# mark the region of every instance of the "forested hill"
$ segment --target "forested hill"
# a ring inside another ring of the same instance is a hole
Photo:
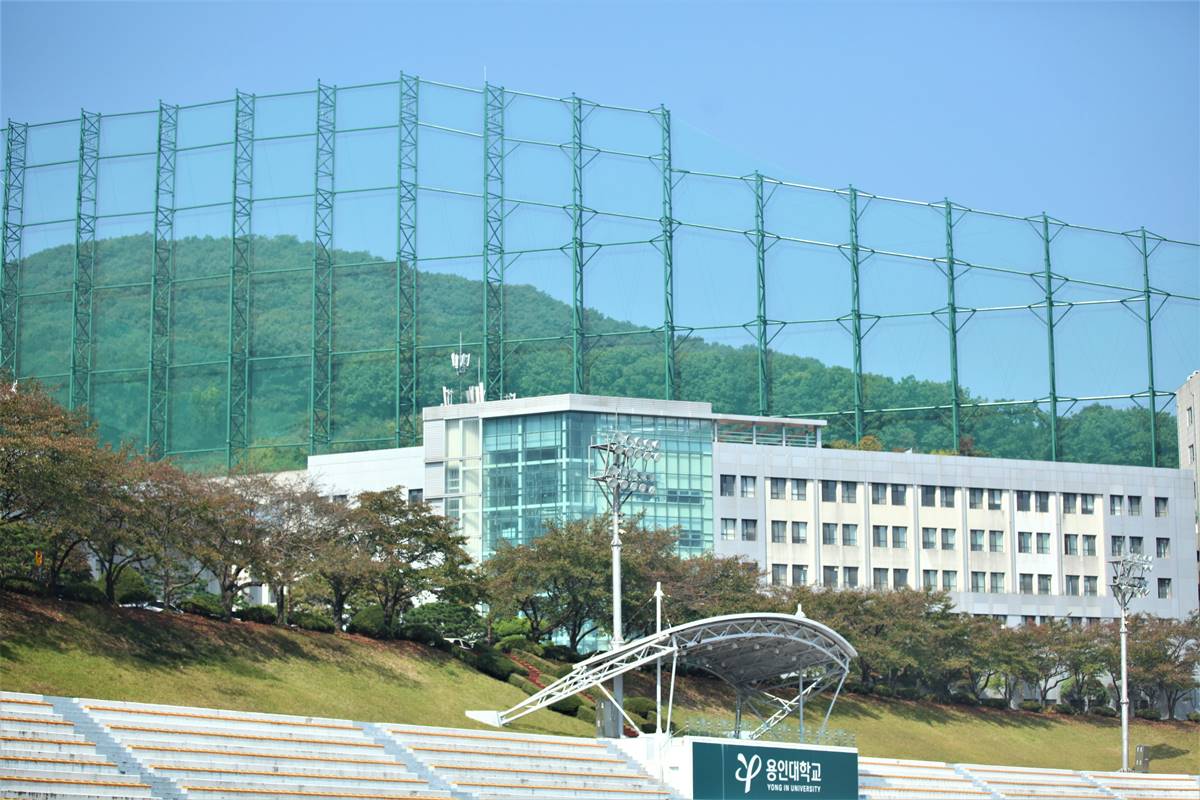
[[[252,435],[257,443],[293,444],[307,441],[313,245],[290,236],[256,237],[252,244],[251,355],[273,358],[256,362],[252,385]],[[394,429],[395,269],[365,252],[335,251],[334,299],[334,350],[349,354],[335,358],[334,435],[337,440],[376,440],[383,447]],[[96,289],[93,321],[96,369],[145,368],[148,353],[150,304],[148,284],[153,260],[153,240],[146,234],[102,240],[98,245],[96,279]],[[187,237],[175,242],[176,287],[172,300],[172,363],[182,365],[224,361],[227,356],[229,239]],[[510,348],[506,356],[506,390],[526,397],[571,390],[570,306],[529,285],[509,285],[505,291],[508,339],[563,337],[560,341],[531,342]],[[66,244],[31,255],[22,264],[21,293],[64,292],[21,301],[21,374],[59,375],[69,368],[73,247]],[[482,334],[482,281],[451,274],[422,272],[418,282],[421,404],[440,403],[442,385],[457,385],[446,356],[460,341],[478,342]],[[663,336],[589,310],[584,323],[588,333],[627,334],[591,339],[586,362],[589,393],[661,398],[663,383]],[[682,399],[710,401],[718,412],[756,413],[756,351],[710,342],[694,334],[678,347]],[[1079,408],[1060,422],[1060,446],[1067,460],[1099,463],[1150,464],[1150,437],[1147,411],[1091,405]],[[794,414],[853,407],[852,371],[808,357],[772,351],[769,355],[771,413]],[[991,407],[963,410],[964,443],[969,452],[1003,457],[1048,458],[1048,416],[1032,407]],[[224,428],[223,370],[213,365],[173,370],[173,414],[187,415],[187,425],[174,420],[172,450],[213,446],[204,435]],[[145,428],[145,372],[101,380],[92,408],[108,438],[138,437]],[[885,449],[945,450],[953,447],[948,411],[866,416],[866,432],[878,438]],[[919,407],[947,403],[951,390],[946,382],[865,374],[866,407]],[[1159,423],[1159,464],[1177,464],[1175,420],[1164,412]],[[825,440],[852,439],[850,417],[832,418]],[[974,396],[964,389],[964,402],[1003,399]],[[123,395],[111,382],[127,380]]]

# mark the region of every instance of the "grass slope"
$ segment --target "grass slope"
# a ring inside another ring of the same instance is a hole
[[[354,636],[333,636],[248,624],[232,624],[125,609],[116,610],[65,602],[48,602],[0,592],[0,689],[77,696],[417,724],[479,727],[462,714],[467,709],[505,709],[525,697],[518,689],[475,672],[443,653],[407,642],[385,643]],[[1120,760],[1119,721],[1064,717],[848,696],[839,701],[830,724],[855,733],[862,755],[979,763],[1085,769],[1114,769]],[[1200,772],[1200,727],[1193,723],[1133,721],[1130,743],[1152,745],[1154,772]],[[727,716],[733,700],[718,682],[689,679],[676,688],[678,718]],[[591,735],[593,726],[544,710],[522,720],[517,729],[558,734]],[[627,693],[654,697],[653,674],[628,676]]]

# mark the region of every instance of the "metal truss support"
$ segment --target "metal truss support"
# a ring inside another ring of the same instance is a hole
[[[766,308],[766,295],[765,256],[766,252],[764,224],[765,204],[762,174],[756,171],[754,177],[755,219],[754,241],[756,264],[756,287],[757,309],[755,324],[755,334],[757,354],[757,392],[758,400],[757,413],[763,417],[769,414],[768,343]]]
[[[71,352],[72,356],[69,387],[69,404],[72,409],[90,406],[91,397],[93,285],[96,256],[96,220],[97,178],[99,159],[100,115],[81,110],[75,234],[75,248],[73,290],[73,323],[71,339]]]
[[[1050,460],[1055,461],[1059,460],[1059,432],[1058,399],[1056,383],[1055,340],[1055,310],[1054,289],[1051,256],[1051,243],[1053,238],[1049,232],[1049,218],[1044,212],[1041,216],[1041,235],[1043,246],[1043,281],[1045,313],[1045,323],[1047,334],[1048,371],[1050,410]]]
[[[485,286],[484,295],[484,330],[483,367],[485,399],[502,399],[505,391],[504,344],[506,322],[504,300],[505,261],[504,244],[504,160],[505,156],[504,117],[506,102],[504,89],[485,83],[483,92],[484,106],[484,126],[483,130],[484,170],[483,194],[484,206],[483,278]]]
[[[417,327],[417,160],[419,81],[417,77],[401,73],[399,84],[399,116],[397,273],[396,278],[395,389],[396,447],[415,446],[420,440],[418,393]]]
[[[24,184],[26,158],[27,124],[8,121],[6,136],[6,149],[4,169],[4,181],[2,247],[0,251],[0,376],[14,379],[18,376],[17,319],[19,292],[20,261],[22,249]]]
[[[316,454],[325,451],[331,439],[333,369],[332,364],[333,338],[332,334],[333,244],[336,88],[318,82],[317,88],[313,250],[311,372],[311,405],[309,453]]]
[[[572,392],[579,393],[586,392],[586,379],[584,359],[585,342],[583,271],[586,261],[583,236],[584,224],[583,189],[583,171],[584,165],[582,135],[583,117],[581,99],[573,94],[571,98],[572,134],[570,153],[572,164],[572,201],[570,209],[572,229],[571,247],[572,265]]]
[[[850,221],[849,259],[851,283],[851,330],[853,354],[853,376],[854,430],[855,442],[860,441],[864,435],[864,408],[862,362],[862,318],[860,302],[860,283],[859,276],[861,260],[858,239],[858,224],[860,216],[858,206],[858,192],[852,185],[849,189]]]
[[[953,231],[954,227],[953,208],[947,197],[945,201],[945,233],[947,296],[947,328],[949,336],[949,349],[951,393],[951,422],[954,451],[959,454],[962,450],[961,409],[961,392],[958,371],[957,335],[959,328],[956,298],[956,266]]]
[[[243,460],[248,443],[248,414],[250,279],[252,236],[251,223],[255,95],[238,91],[235,100],[235,124],[229,310],[227,466],[232,469]]]
[[[659,248],[663,257],[664,305],[663,343],[664,351],[664,399],[671,400],[677,399],[679,392],[679,380],[674,309],[673,245],[676,222],[673,216],[673,196],[674,176],[672,170],[672,145],[670,111],[660,105],[659,114],[661,133],[660,167],[662,180]]]
[[[150,369],[148,384],[148,412],[146,447],[149,458],[158,459],[165,454],[167,446],[169,395],[169,372],[171,353],[170,331],[174,264],[175,172],[177,138],[178,106],[160,103],[158,114],[154,234],[154,259],[151,281]]]
[[[1158,411],[1154,361],[1152,296],[1149,263],[1151,251],[1147,245],[1147,236],[1145,228],[1140,227],[1139,248],[1142,262],[1144,318],[1147,359],[1148,401],[1150,414],[1151,458],[1151,467],[1158,467],[1158,434],[1157,415]]]

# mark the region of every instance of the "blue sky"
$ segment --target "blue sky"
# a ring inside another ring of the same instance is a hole
[[[1142,226],[1169,238],[1200,241],[1200,3],[929,3],[669,2],[647,3],[22,3],[0,1],[0,117],[32,122],[75,117],[80,107],[107,113],[155,108],[159,99],[184,104],[230,97],[235,89],[263,93],[395,79],[401,70],[436,80],[478,87],[484,79],[516,89],[643,108],[665,104],[672,112],[678,165],[743,175],[752,170],[817,186],[854,186],[884,195],[956,203],[1020,215],[1046,213],[1071,222],[1122,231]],[[1080,395],[1116,393],[1144,386],[1139,328],[1133,316],[1117,306],[1110,325],[1082,307],[1063,331],[1059,392]],[[1029,366],[1030,351],[1045,339],[1024,309],[971,322],[960,344],[964,384],[991,397],[1044,392],[1045,370]],[[685,324],[739,324],[753,315],[753,275],[735,288],[717,288],[717,268],[732,263],[751,269],[744,242],[681,239],[676,258],[702,268],[676,299]],[[870,336],[864,365],[870,370],[945,379],[946,360],[936,319],[879,326]],[[770,272],[771,317],[821,316],[828,297],[845,298],[844,278],[809,282]],[[648,274],[643,261],[613,259],[610,274],[622,277],[607,290],[593,288],[586,301],[614,315],[653,326],[662,301],[652,296],[640,307],[628,282]],[[1196,367],[1197,307],[1162,317],[1160,384],[1172,385]],[[900,265],[873,267],[878,278],[863,300],[881,313],[905,310],[907,298],[921,291],[940,304],[945,293],[936,277],[910,278]],[[778,348],[844,364],[850,358],[845,336],[831,323],[819,337],[788,329],[774,341]],[[1125,268],[1125,253],[1110,265],[1084,236],[1055,245],[1104,278]],[[1028,289],[983,282],[962,287],[976,305],[1034,302]],[[681,184],[676,212],[703,214],[723,201],[698,186]],[[1172,262],[1176,287],[1200,295],[1194,255]],[[471,211],[436,208],[447,240]],[[569,273],[557,269],[540,285],[560,298],[569,287]],[[350,244],[354,214],[340,214],[339,246]],[[898,242],[907,220],[901,215],[882,225]],[[743,345],[749,336],[737,331],[711,337]],[[360,246],[382,253],[389,249],[365,234]],[[433,227],[422,243],[427,253],[439,244]],[[302,207],[291,218],[312,218]]]

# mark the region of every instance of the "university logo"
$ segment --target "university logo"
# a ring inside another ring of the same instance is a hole
[[[735,779],[742,782],[744,786],[744,793],[749,794],[753,780],[761,771],[762,763],[760,756],[756,754],[751,756],[748,761],[744,753],[737,753],[737,760],[741,763],[742,767],[735,770]]]

